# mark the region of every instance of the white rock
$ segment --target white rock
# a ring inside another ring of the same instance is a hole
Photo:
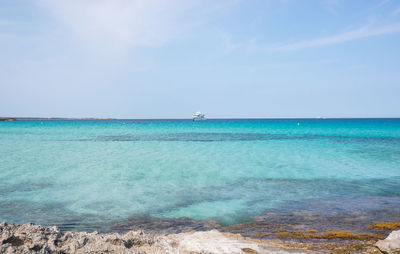
[[[400,254],[400,230],[395,231],[391,232],[387,238],[383,240],[379,240],[375,245],[377,247],[383,252],[389,254]]]
[[[183,233],[179,234],[171,235],[168,237],[178,244],[177,249],[179,249],[181,253],[194,253],[233,254],[240,254],[247,253],[242,250],[254,251],[254,253],[265,254],[270,254],[305,253],[303,252],[287,251],[282,249],[274,248],[266,245],[251,241],[245,239],[239,235],[228,234],[224,234],[216,230],[210,230],[212,231],[196,232]]]

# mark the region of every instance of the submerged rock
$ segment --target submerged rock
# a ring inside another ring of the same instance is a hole
[[[391,254],[400,254],[400,230],[395,231],[391,232],[387,238],[383,240],[379,240],[375,245],[377,247],[384,253]]]
[[[198,220],[185,217],[177,218],[157,218],[146,216],[134,216],[123,222],[114,225],[106,230],[110,232],[123,233],[130,231],[136,231],[138,230],[146,232],[144,233],[152,232],[156,232],[164,234],[175,234],[194,231],[209,231],[215,229],[219,230],[219,231],[223,230],[220,224],[213,220]]]
[[[159,234],[144,233],[143,231],[130,231],[125,234],[111,233],[105,234],[81,232],[67,232],[63,233],[56,227],[44,227],[30,223],[21,225],[6,224],[4,222],[0,224],[0,253],[57,253],[61,254],[74,253],[176,253],[184,254],[187,253],[304,253],[302,252],[287,251],[281,248],[274,248],[266,244],[259,241],[253,241],[236,234],[222,233],[216,230],[165,235]]]

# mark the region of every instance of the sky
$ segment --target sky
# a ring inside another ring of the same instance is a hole
[[[400,0],[394,0],[153,0],[0,0],[0,116],[33,117],[100,117],[123,118],[190,118],[193,113],[200,110],[210,118],[347,117],[400,117]]]

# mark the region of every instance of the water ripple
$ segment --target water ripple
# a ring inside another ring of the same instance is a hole
[[[84,139],[74,139],[69,141],[83,141],[106,142],[117,142],[128,141],[132,142],[139,141],[156,141],[189,142],[224,142],[247,141],[258,141],[281,140],[310,140],[325,139],[337,142],[349,142],[366,143],[370,142],[379,143],[396,143],[400,144],[400,138],[392,137],[366,137],[344,136],[314,135],[290,135],[274,134],[252,133],[173,133],[169,134],[136,135],[127,134],[123,135],[103,135],[92,138]]]

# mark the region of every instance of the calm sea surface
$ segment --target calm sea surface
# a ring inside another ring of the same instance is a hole
[[[400,119],[318,120],[297,119],[293,120],[212,120],[197,122],[178,120],[109,120],[87,121],[32,121],[0,122],[0,221],[15,223],[31,222],[82,230],[100,230],[136,217],[161,218],[177,218],[186,217],[198,220],[215,220],[222,225],[230,225],[244,222],[270,214],[304,212],[319,214],[375,214],[373,219],[388,220],[400,212]],[[379,213],[380,209],[384,209],[387,214]]]

